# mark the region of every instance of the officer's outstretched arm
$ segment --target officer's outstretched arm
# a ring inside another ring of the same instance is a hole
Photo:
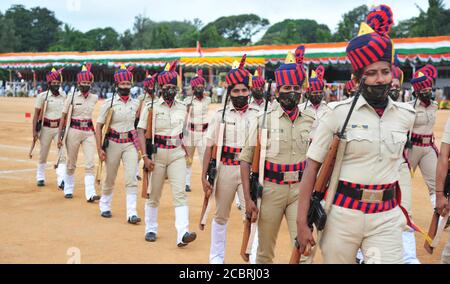
[[[256,219],[258,215],[258,210],[254,201],[252,200],[250,190],[250,176],[251,164],[245,161],[241,160],[240,163],[241,179],[243,188],[243,192],[245,201],[246,211],[247,216],[252,216],[252,218],[251,222],[256,222]],[[256,214],[251,214],[254,213]]]
[[[450,144],[442,142],[441,145],[436,170],[436,208],[441,216],[445,216],[449,209],[449,202],[444,193],[444,186],[446,181],[448,170],[449,161],[450,155]]]
[[[62,138],[63,129],[65,129],[66,125],[67,113],[63,112],[62,112],[59,126],[58,131],[58,141],[62,141],[63,136]]]
[[[202,182],[206,181],[206,178],[209,165],[212,155],[212,150],[213,146],[209,144],[213,144],[207,142],[204,153],[202,169],[202,173],[201,178],[202,178]],[[213,186],[212,184],[211,186]]]
[[[143,129],[138,127],[137,130],[139,142],[142,153],[143,156],[148,155],[147,152],[146,146],[146,142],[145,133],[146,129]]]
[[[35,111],[33,116],[32,125],[32,131],[34,140],[36,137],[37,139],[36,123],[37,125],[38,118],[40,115],[41,109],[39,108],[35,108]]]
[[[297,221],[298,225],[307,225],[307,214],[309,209],[311,196],[313,191],[315,182],[321,165],[321,163],[308,158],[306,163],[307,165],[304,171],[300,185],[300,188],[298,202],[298,208]]]
[[[307,165],[303,174],[301,183],[300,184],[300,189],[298,201],[297,224],[297,237],[299,244],[299,252],[303,255],[305,252],[309,253],[308,247],[310,248],[316,245],[310,228],[308,225],[307,216],[310,205],[310,201],[317,175],[320,169],[321,163],[308,158],[307,161]]]

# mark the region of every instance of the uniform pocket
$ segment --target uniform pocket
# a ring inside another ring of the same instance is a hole
[[[428,120],[427,114],[424,112],[420,112],[420,111],[416,113],[416,117],[415,121],[417,125],[423,125],[427,124]]]
[[[170,117],[168,116],[164,113],[157,113],[155,117],[156,121],[156,127],[159,128],[165,129],[169,129],[171,125],[170,124]]]
[[[270,129],[268,133],[267,152],[266,156],[269,157],[274,157],[280,153],[280,149],[281,143],[282,142],[287,140],[286,135],[283,130],[284,129]]]
[[[403,149],[407,139],[407,136],[405,132],[400,131],[396,131],[394,130],[387,134],[385,138],[385,143],[386,147],[388,150],[392,159],[397,159],[401,157]]]
[[[310,137],[309,132],[305,131],[301,132],[295,137],[295,142],[298,148],[298,151],[301,153],[307,154],[306,153],[309,146],[310,141]]]
[[[346,135],[347,141],[347,147],[346,152],[353,154],[362,155],[367,154],[373,151],[374,140],[373,133],[366,129],[351,129],[347,131]]]

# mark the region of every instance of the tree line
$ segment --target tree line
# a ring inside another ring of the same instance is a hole
[[[219,47],[270,44],[318,43],[326,42],[347,41],[357,35],[359,23],[363,21],[369,9],[366,5],[361,5],[344,14],[338,24],[336,31],[332,32],[328,26],[309,19],[288,19],[271,25],[268,20],[254,14],[246,14],[221,17],[212,22],[205,24],[198,19],[179,21],[170,21],[156,22],[142,15],[136,16],[132,28],[128,29],[123,33],[119,33],[110,27],[93,29],[86,32],[82,32],[58,19],[53,11],[42,7],[26,8],[22,5],[13,5],[3,13],[0,10],[0,52],[90,51],[156,49],[167,48],[194,47],[199,40],[202,47]],[[425,10],[416,5],[419,11],[419,15],[397,23],[391,31],[391,36],[397,38],[444,35],[450,35],[450,9],[445,7],[443,0],[429,0],[429,7]],[[264,32],[263,36],[257,41],[252,41],[255,35]]]

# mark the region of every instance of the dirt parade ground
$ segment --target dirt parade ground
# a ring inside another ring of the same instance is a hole
[[[154,244],[144,241],[144,221],[139,226],[126,223],[124,181],[122,167],[120,168],[115,187],[111,219],[102,218],[97,204],[87,203],[84,196],[84,158],[81,150],[75,177],[75,190],[73,199],[65,199],[62,192],[57,189],[55,172],[53,168],[57,153],[56,146],[52,145],[46,172],[46,186],[40,189],[36,185],[36,166],[40,145],[36,145],[32,161],[27,156],[32,141],[31,128],[31,118],[26,117],[27,112],[33,114],[34,98],[0,98],[0,263],[70,263],[74,262],[89,263],[208,263],[210,241],[211,213],[205,231],[199,231],[198,224],[203,198],[200,178],[201,168],[197,155],[194,160],[191,191],[188,195],[190,215],[190,230],[197,232],[197,240],[186,247],[181,249],[176,246],[176,231],[174,225],[174,211],[170,189],[167,180],[164,187],[159,212],[159,226],[158,239]],[[432,213],[432,209],[424,181],[418,169],[413,180],[413,217],[416,224],[427,231]],[[226,263],[244,264],[239,254],[243,229],[240,213],[234,204],[229,222],[225,259]],[[288,263],[291,249],[286,222],[284,221],[279,232],[275,254],[275,263]],[[450,230],[446,229],[441,239],[440,245],[431,256],[423,248],[423,238],[416,233],[418,259],[423,263],[439,263],[442,251]],[[434,132],[439,146],[444,126],[450,111],[439,110]],[[144,219],[144,199],[138,198],[138,211],[140,218]],[[104,102],[99,102],[93,115],[96,119],[100,105]],[[216,104],[210,108],[211,115],[220,105]],[[315,263],[322,263],[321,256],[318,252]]]

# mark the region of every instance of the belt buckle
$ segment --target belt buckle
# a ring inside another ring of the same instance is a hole
[[[422,138],[422,144],[430,144],[431,142],[431,137],[426,137]]]
[[[297,182],[299,179],[299,171],[290,171],[288,172],[284,172],[284,176],[283,181],[286,182]]]
[[[88,126],[88,122],[84,121],[80,122],[80,127],[85,128],[89,127]]]
[[[361,199],[362,202],[369,203],[378,203],[383,201],[383,195],[384,191],[382,190],[378,190],[362,189],[363,191]]]
[[[58,127],[58,122],[54,121],[51,121],[50,123],[50,127],[53,128]]]
[[[177,139],[171,138],[173,139],[167,139],[166,141],[166,145],[169,146],[177,146]]]
[[[119,139],[128,139],[128,132],[124,133],[120,133],[119,135]]]

